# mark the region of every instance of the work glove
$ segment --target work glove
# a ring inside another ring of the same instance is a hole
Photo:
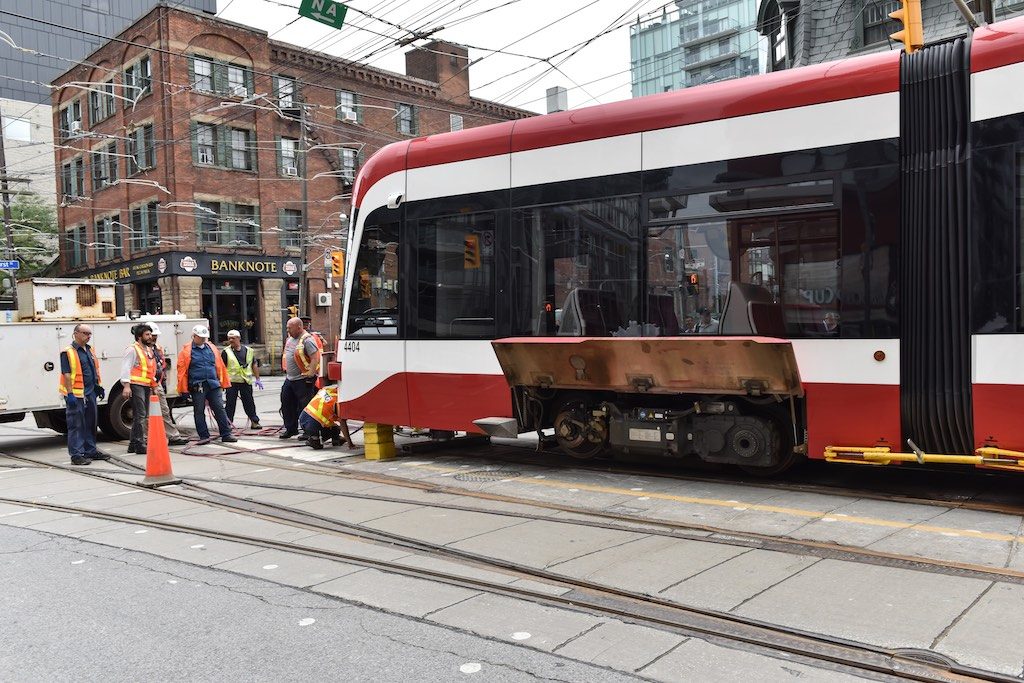
[[[77,405],[77,397],[70,393],[65,396],[66,406],[71,409]]]
[[[255,379],[254,386],[259,390],[264,390],[264,385],[260,379]]]
[[[103,400],[106,395],[105,389],[101,386],[96,386],[96,396],[98,400]]]

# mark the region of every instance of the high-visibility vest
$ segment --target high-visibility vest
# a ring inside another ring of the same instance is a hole
[[[330,427],[336,425],[337,387],[332,385],[319,390],[317,393],[304,409],[304,412],[308,414],[324,427]]]
[[[238,361],[233,349],[230,344],[224,347],[225,354],[227,358],[227,372],[232,383],[245,383],[252,384],[254,380],[252,369],[254,358],[254,350],[250,347],[246,347],[246,355],[245,366],[242,366]]]
[[[133,344],[137,357],[137,364],[132,367],[130,375],[130,384],[151,387],[156,387],[156,362],[155,357],[151,350],[138,342]]]
[[[310,366],[310,360],[304,349],[304,343],[308,338],[312,337],[317,345],[318,351],[322,351],[322,344],[316,336],[311,334],[306,330],[299,339],[294,353],[294,357],[300,369],[303,373],[307,372]],[[283,371],[287,374],[286,351],[286,347],[288,340],[286,336],[283,348],[281,360],[281,366]]]
[[[190,341],[183,346],[179,353],[178,360],[177,374],[178,380],[178,392],[181,394],[189,393],[188,377],[188,373],[191,362],[192,342]],[[217,376],[222,388],[226,388],[230,387],[230,380],[229,376],[218,349],[211,342],[207,341],[205,345],[211,350],[214,356],[215,368]]]
[[[84,397],[84,377],[76,348],[72,344],[64,350],[67,355],[72,379],[72,394],[77,397]],[[99,364],[95,354],[90,345],[86,347],[92,359],[97,385],[101,384]],[[67,396],[67,388],[61,374],[59,386],[59,394]]]

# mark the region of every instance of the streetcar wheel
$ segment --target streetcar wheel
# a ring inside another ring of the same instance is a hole
[[[113,395],[102,410],[99,419],[100,427],[106,435],[115,440],[125,440],[130,439],[133,420],[133,410],[130,398],[125,400],[120,391],[114,391]]]
[[[581,396],[570,396],[565,399],[558,408],[553,422],[555,439],[560,449],[571,457],[579,459],[590,459],[601,453],[607,442],[607,428],[603,421],[594,418],[592,411]]]
[[[793,451],[791,441],[773,429],[774,434],[773,443],[766,445],[775,451],[774,464],[766,466],[759,466],[739,465],[740,469],[747,474],[757,477],[771,477],[783,473],[797,463],[803,457]],[[753,443],[746,434],[738,432],[734,435],[737,440],[734,446],[741,453],[744,446],[744,438],[749,443]]]

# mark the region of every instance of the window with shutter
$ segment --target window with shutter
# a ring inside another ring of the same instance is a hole
[[[280,232],[279,239],[281,247],[300,247],[300,242],[301,228],[303,220],[302,215],[302,211],[297,209],[281,209],[279,213],[279,226]]]
[[[216,143],[216,126],[204,123],[195,123],[195,141],[196,157],[195,162],[199,165],[203,165],[212,166],[217,164]]]
[[[192,66],[194,74],[193,83],[193,89],[204,92],[214,92],[214,64],[212,60],[196,57],[192,57]]]

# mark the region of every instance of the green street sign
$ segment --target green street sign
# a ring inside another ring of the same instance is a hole
[[[310,18],[337,29],[342,27],[347,10],[347,6],[339,2],[332,0],[302,0],[299,10],[299,15],[305,17]]]

